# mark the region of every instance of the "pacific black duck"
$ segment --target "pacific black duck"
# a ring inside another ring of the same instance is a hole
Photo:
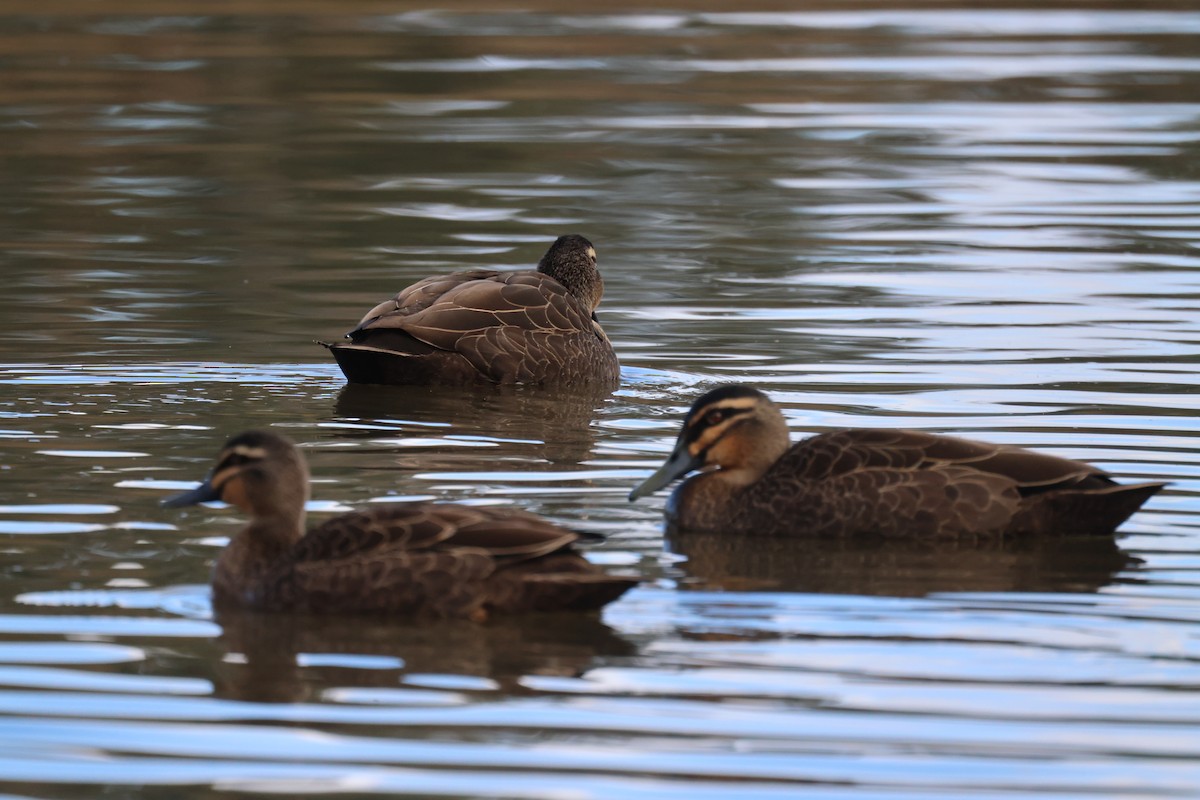
[[[214,606],[316,613],[364,613],[480,619],[494,613],[599,609],[635,585],[635,580],[607,575],[570,547],[585,537],[533,515],[515,510],[419,502],[374,505],[334,517],[304,533],[305,505],[309,495],[309,474],[302,455],[288,439],[269,431],[248,431],[227,441],[207,479],[197,488],[164,500],[164,506],[177,507],[219,499],[236,506],[250,517],[249,524],[233,536],[218,557],[212,579]]]
[[[664,465],[630,493],[630,501],[645,496],[694,470],[704,470],[677,487],[667,504],[667,516],[675,529],[802,536],[966,537],[1096,535],[1110,533],[1165,485],[1160,483],[1118,485],[1108,473],[1087,464],[1018,448],[909,430],[853,429],[820,434],[791,446],[784,415],[762,392],[744,385],[726,385],[701,396],[688,412],[673,452]]]
[[[349,343],[323,343],[332,353],[350,383],[413,385],[509,384],[514,383],[591,386],[613,389],[619,381],[619,364],[612,345],[594,314],[603,294],[603,282],[596,265],[596,250],[583,235],[559,236],[534,269],[513,271],[473,270],[425,278],[367,312],[355,329],[346,334]]]

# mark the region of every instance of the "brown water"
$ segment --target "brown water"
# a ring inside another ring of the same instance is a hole
[[[787,12],[782,4],[608,5],[591,14],[565,2],[457,3],[450,12],[401,2],[190,3],[9,3],[0,13],[0,440],[0,793],[27,798],[276,795],[649,798],[1174,798],[1200,795],[1200,463],[1196,395],[1200,357],[1200,16],[1188,2],[1004,6],[865,3]],[[663,543],[660,497],[630,506],[624,494],[668,452],[682,411],[703,388],[732,379],[759,384],[780,401],[796,434],[845,425],[910,426],[1020,444],[1097,462],[1131,479],[1173,482],[1112,541],[957,547],[744,543],[699,536]],[[304,444],[315,475],[313,518],[372,499],[427,498],[514,505],[612,538],[590,556],[649,581],[593,620],[526,619],[492,624],[431,626],[253,617],[212,619],[205,584],[212,557],[239,520],[228,509],[160,510],[157,500],[199,478],[225,436],[249,426],[274,425]],[[563,232],[581,232],[597,243],[608,292],[600,314],[625,367],[614,397],[564,399],[521,389],[470,396],[421,390],[349,388],[314,339],[339,336],[371,305],[427,273],[482,266],[528,266]]]

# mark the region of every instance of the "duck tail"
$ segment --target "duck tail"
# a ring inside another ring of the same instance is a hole
[[[1100,489],[1057,491],[1035,496],[1029,504],[1023,506],[1012,526],[1019,533],[1045,536],[1110,535],[1167,483],[1149,483],[1113,485]]]

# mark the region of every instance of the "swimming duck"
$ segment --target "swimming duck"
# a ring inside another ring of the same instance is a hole
[[[199,487],[162,501],[171,508],[220,499],[237,507],[250,517],[249,524],[234,535],[217,559],[212,580],[214,606],[315,613],[368,613],[481,620],[494,613],[598,609],[637,584],[635,580],[607,575],[571,547],[585,537],[531,514],[515,510],[422,502],[379,504],[339,515],[304,533],[305,504],[309,494],[309,474],[303,457],[291,441],[271,431],[248,431],[227,441],[212,471]]]
[[[603,293],[603,282],[596,266],[596,250],[585,237],[575,234],[558,237],[534,270],[507,271],[473,270],[425,278],[369,311],[347,336],[349,343],[326,343],[350,383],[406,385],[458,385],[480,383],[509,384],[588,385],[615,389],[619,379],[619,363],[610,341],[594,315]]]
[[[1087,464],[1018,448],[910,430],[854,429],[823,433],[790,446],[787,425],[778,407],[763,393],[745,385],[726,385],[699,397],[687,413],[675,449],[664,465],[629,494],[630,501],[651,493],[694,470],[703,470],[676,488],[667,505],[667,516],[675,529],[802,536],[967,537],[1087,535],[1109,534],[1166,484],[1156,483],[1118,485],[1108,473]]]

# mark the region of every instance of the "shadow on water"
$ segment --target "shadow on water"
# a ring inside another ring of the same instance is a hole
[[[395,688],[412,676],[468,676],[486,680],[466,682],[473,688],[481,687],[521,694],[520,678],[529,675],[578,677],[606,657],[634,655],[636,648],[595,616],[582,614],[542,614],[498,619],[483,624],[461,621],[403,622],[375,619],[251,612],[222,609],[214,617],[222,629],[219,641],[227,656],[215,667],[214,692],[220,697],[255,702],[299,702],[313,699],[328,688]]]
[[[738,537],[712,533],[668,532],[668,548],[687,559],[680,567],[688,576],[681,586],[687,590],[778,591],[919,597],[940,592],[1093,592],[1114,582],[1120,572],[1134,568],[1142,561],[1123,552],[1109,537],[1005,540],[991,542],[799,539],[768,537]]]

